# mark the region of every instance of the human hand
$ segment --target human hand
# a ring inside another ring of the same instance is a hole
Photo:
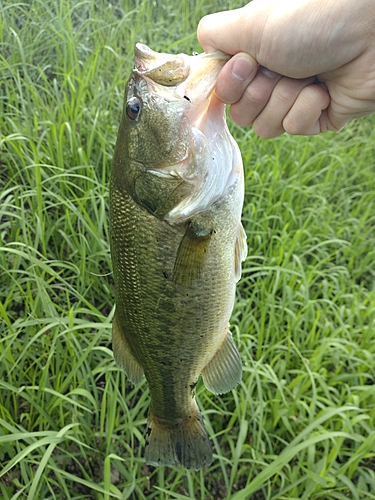
[[[216,94],[224,103],[231,104],[230,115],[237,124],[244,126],[252,125],[256,133],[263,138],[276,137],[285,131],[292,134],[313,135],[330,130],[339,131],[349,120],[375,112],[375,10],[373,0],[361,0],[357,3],[350,0],[289,0],[281,3],[277,0],[255,0],[242,8],[210,15],[203,18],[198,27],[198,38],[205,52],[219,49],[234,55],[224,67],[218,77]]]

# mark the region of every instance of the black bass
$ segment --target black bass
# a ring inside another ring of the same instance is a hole
[[[239,383],[242,373],[241,361],[228,326],[234,302],[235,286],[241,274],[241,263],[247,254],[246,237],[240,221],[243,201],[243,170],[240,152],[226,125],[224,105],[215,96],[214,89],[218,73],[230,56],[220,52],[190,56],[158,53],[141,44],[135,46],[135,67],[126,86],[124,108],[113,160],[110,187],[110,223],[111,245],[116,293],[116,311],[113,323],[113,347],[115,360],[133,383],[139,383],[144,373],[148,382],[151,399],[149,412],[145,454],[146,462],[153,465],[181,465],[190,469],[206,468],[212,461],[212,449],[195,398],[195,390],[200,374],[207,389],[217,394],[228,392]]]

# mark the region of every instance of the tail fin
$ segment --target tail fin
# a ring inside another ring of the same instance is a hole
[[[198,470],[209,466],[212,461],[212,448],[208,435],[204,426],[202,417],[196,405],[194,410],[190,416],[184,419],[172,420],[159,419],[150,411],[148,419],[148,426],[146,442],[145,458],[147,464],[156,466],[161,465],[181,465],[188,469]]]

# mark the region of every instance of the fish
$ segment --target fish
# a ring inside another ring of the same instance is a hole
[[[110,244],[115,286],[115,311],[112,328],[112,344],[115,361],[126,373],[131,383],[138,384],[145,375],[149,386],[150,402],[145,440],[145,460],[148,465],[178,465],[194,470],[207,468],[213,461],[212,445],[195,398],[196,387],[200,376],[208,390],[215,394],[225,393],[236,387],[242,376],[242,361],[228,326],[234,303],[236,284],[241,275],[241,267],[247,253],[246,235],[241,222],[244,188],[243,166],[240,151],[227,126],[224,105],[214,94],[218,73],[230,56],[219,51],[194,55],[158,53],[141,43],[136,43],[134,68],[126,85],[123,110],[112,162],[110,182]]]

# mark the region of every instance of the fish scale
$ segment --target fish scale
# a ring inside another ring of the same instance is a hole
[[[146,462],[153,465],[169,465],[180,464],[191,469],[205,468],[212,462],[212,449],[195,398],[195,387],[201,373],[207,388],[216,393],[226,392],[236,386],[241,377],[241,361],[227,325],[233,306],[238,269],[246,254],[243,231],[240,220],[243,197],[242,163],[238,150],[226,127],[223,105],[212,96],[217,73],[228,58],[222,54],[195,56],[159,54],[144,46],[136,45],[136,67],[127,86],[124,110],[113,159],[110,190],[110,235],[116,294],[116,310],[113,325],[113,345],[115,360],[125,371],[132,382],[138,383],[144,374],[148,382],[151,398],[146,441]],[[211,164],[205,164],[211,156],[224,162],[219,174],[227,177],[227,184],[213,175]],[[194,78],[199,79],[198,96],[194,97]],[[168,125],[165,135],[158,125],[167,121]],[[197,129],[194,125],[196,120],[208,126]],[[163,65],[166,61],[167,76],[163,78]],[[187,87],[191,102],[184,98]],[[154,80],[168,81],[167,87]],[[151,146],[155,140],[159,142],[156,149]],[[206,99],[201,98],[204,89]],[[149,143],[141,143],[149,137]],[[233,164],[227,165],[228,157]]]

